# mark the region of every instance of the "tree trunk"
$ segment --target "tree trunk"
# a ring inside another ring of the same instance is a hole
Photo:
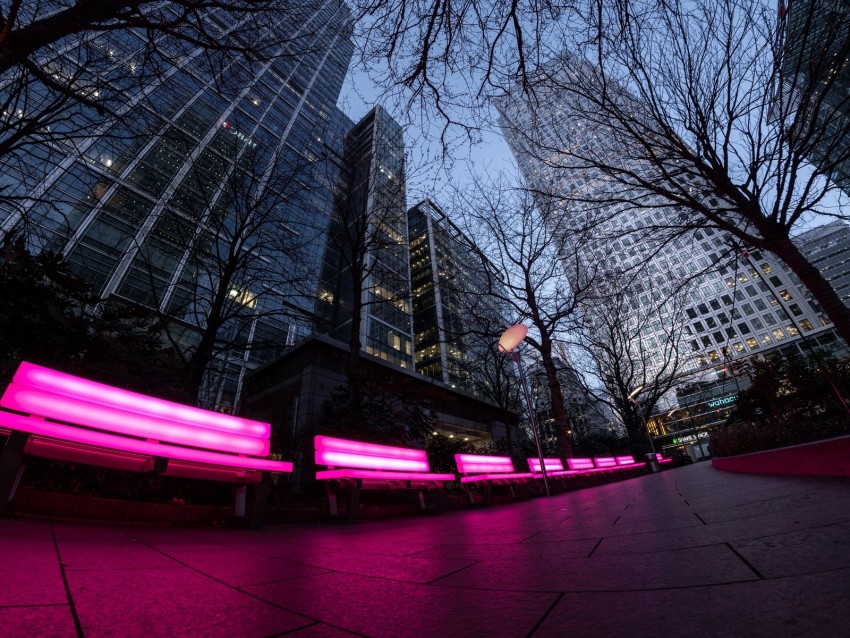
[[[546,351],[545,340],[543,351],[541,355],[542,361],[546,374],[550,397],[550,402],[552,413],[555,423],[555,431],[558,450],[561,457],[568,458],[573,456],[573,452],[569,432],[569,424],[565,410],[563,396],[555,365],[551,355],[551,350]]]

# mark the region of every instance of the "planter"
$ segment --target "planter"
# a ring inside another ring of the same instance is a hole
[[[713,458],[712,463],[715,468],[725,471],[747,473],[794,475],[840,476],[850,476],[850,436],[843,436],[815,442],[728,457]]]

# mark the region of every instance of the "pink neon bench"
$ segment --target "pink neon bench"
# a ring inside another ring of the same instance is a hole
[[[670,458],[663,457],[661,453],[656,453],[656,457],[659,463],[665,464],[672,463],[674,459]]]
[[[328,466],[327,470],[316,471],[316,478],[326,482],[329,511],[330,517],[338,517],[337,504],[337,492],[347,491],[350,495],[346,519],[350,524],[357,521],[360,492],[365,489],[408,490],[418,490],[420,507],[425,510],[424,491],[435,490],[439,493],[437,508],[440,513],[445,512],[445,483],[455,481],[455,474],[431,473],[425,450],[413,449],[346,440],[319,435],[315,437],[315,461],[317,466]]]
[[[512,497],[516,497],[512,486],[518,484],[529,483],[535,476],[530,472],[516,472],[511,458],[507,456],[495,456],[468,454],[455,454],[455,460],[458,471],[461,476],[460,481],[464,488],[471,504],[474,500],[469,485],[477,485],[481,488],[485,505],[490,505],[493,485],[508,485]]]
[[[23,470],[22,458],[28,455],[119,469],[201,479],[229,481],[238,484],[233,514],[240,517],[246,516],[247,484],[256,484],[251,526],[260,526],[267,488],[261,482],[263,472],[292,472],[292,463],[269,459],[270,424],[183,405],[131,392],[29,363],[22,362],[0,401],[0,430],[9,434],[0,462],[0,514],[13,496]]]
[[[565,469],[563,463],[560,458],[553,458],[547,457],[543,459],[543,467],[545,467],[547,477],[563,477],[573,475],[579,472],[578,470]],[[534,474],[535,478],[542,478],[541,466],[539,458],[527,458],[527,460],[530,468]]]

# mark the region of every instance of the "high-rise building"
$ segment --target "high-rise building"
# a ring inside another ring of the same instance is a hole
[[[850,54],[850,4],[842,0],[790,0],[787,7],[780,2],[780,20],[784,26],[784,49],[782,53],[782,97],[786,101],[780,107],[787,119],[793,123],[788,135],[789,141],[801,148],[811,161],[828,172],[837,185],[850,195]]]
[[[359,340],[365,352],[406,368],[414,368],[411,307],[408,233],[406,215],[406,191],[404,167],[404,141],[401,127],[382,107],[375,107],[347,133],[342,158],[342,185],[337,204],[333,228],[329,234],[322,293],[325,320],[332,334],[347,342],[352,330],[354,314],[359,314]]]
[[[200,49],[184,48],[146,82],[106,88],[114,95],[110,107],[122,116],[99,127],[95,116],[90,130],[44,146],[43,152],[0,157],[2,181],[26,184],[26,198],[0,209],[1,232],[24,231],[32,250],[48,249],[64,255],[71,271],[89,281],[98,295],[156,308],[184,328],[181,339],[190,348],[207,322],[212,297],[225,286],[230,309],[216,339],[241,346],[260,339],[286,346],[311,331],[328,224],[337,195],[338,169],[326,158],[342,154],[344,131],[335,107],[353,50],[350,10],[343,0],[321,0],[282,16],[290,40],[252,43],[268,53],[258,60],[248,56],[229,55],[213,61]],[[275,351],[238,348],[221,351],[206,387],[208,403],[232,407],[246,370],[270,358]],[[129,30],[97,36],[92,46],[131,71],[141,64],[147,33]],[[224,10],[210,10],[207,28],[224,32],[239,28]]]
[[[644,323],[639,337],[651,380],[663,367],[665,336],[676,327],[681,331],[680,353],[686,357],[676,374],[715,369],[734,359],[784,346],[806,333],[808,344],[835,343],[829,320],[778,261],[754,251],[745,262],[729,260],[726,236],[712,227],[672,237],[660,229],[678,227],[680,211],[655,194],[628,190],[621,182],[580,160],[602,153],[608,163],[612,157],[622,158],[623,167],[638,175],[651,176],[652,166],[622,142],[590,102],[569,88],[576,73],[588,80],[597,73],[596,66],[572,54],[563,54],[542,72],[551,82],[542,82],[532,97],[518,91],[498,101],[501,127],[528,185],[538,193],[550,194],[538,201],[548,227],[567,254],[576,254],[574,274],[591,273],[598,286],[610,281],[631,309],[631,321],[644,316],[647,308],[657,315]],[[620,99],[634,102],[634,98],[620,90]],[[591,311],[586,320],[593,326],[594,317]]]
[[[462,232],[434,202],[426,199],[409,209],[407,214],[410,237],[410,254],[416,363],[416,370],[424,375],[475,394],[480,393],[485,380],[478,373],[487,356],[482,350],[492,347],[496,337],[486,335],[488,330],[498,332],[509,324],[496,297],[485,294],[489,287],[480,257],[471,252]]]
[[[795,237],[795,242],[801,250],[835,290],[845,305],[850,306],[850,226],[842,221],[837,220],[808,230]]]

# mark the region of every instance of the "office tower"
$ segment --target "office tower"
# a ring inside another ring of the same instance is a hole
[[[401,127],[382,107],[375,107],[347,133],[341,161],[342,179],[333,225],[328,235],[321,299],[326,326],[339,339],[349,342],[352,329],[358,330],[361,347],[367,353],[406,368],[414,368],[410,288],[409,254],[404,163],[404,141]]]
[[[820,270],[824,277],[836,291],[845,305],[850,306],[850,226],[842,221],[837,220],[808,230],[795,237],[795,242],[814,266]]]
[[[622,165],[635,174],[651,178],[651,165],[640,158],[641,150],[625,147],[605,120],[579,92],[570,91],[571,79],[581,73],[585,87],[598,71],[591,63],[567,52],[545,67],[541,75],[549,81],[541,82],[532,98],[518,91],[498,101],[501,127],[529,187],[551,196],[537,200],[548,227],[568,255],[576,253],[578,268],[571,266],[577,279],[590,273],[596,286],[617,290],[619,299],[631,309],[631,322],[652,310],[658,317],[646,321],[640,335],[650,378],[663,372],[663,355],[659,352],[671,328],[683,331],[680,352],[686,358],[677,375],[720,367],[729,360],[783,346],[799,338],[800,331],[810,336],[809,343],[834,343],[829,321],[777,260],[753,251],[748,261],[730,263],[725,234],[709,227],[672,238],[661,229],[679,226],[679,211],[660,196],[629,189],[616,179],[578,159],[596,154],[621,158]],[[611,84],[611,96],[638,113],[641,106],[625,91]],[[592,326],[595,320],[592,303],[586,319]]]
[[[289,41],[251,43],[270,55],[260,57],[231,55],[211,60],[199,49],[185,48],[145,84],[113,87],[113,108],[122,119],[56,145],[45,146],[44,153],[6,160],[0,171],[7,181],[23,175],[31,199],[1,212],[2,231],[25,230],[33,250],[47,249],[64,254],[71,271],[89,281],[98,295],[152,307],[173,318],[185,347],[193,347],[213,296],[224,285],[231,307],[216,344],[246,345],[259,339],[284,346],[310,332],[327,227],[335,198],[336,169],[325,159],[342,148],[341,132],[334,127],[335,106],[352,53],[350,9],[340,0],[311,3],[282,17]],[[206,402],[226,408],[233,405],[245,371],[274,355],[274,351],[234,348],[222,352],[206,386]],[[134,69],[147,34],[128,31],[100,35],[94,44],[118,64]],[[222,32],[238,28],[224,11],[212,10],[207,19],[208,28]],[[232,249],[241,260],[238,273],[223,273],[220,260]],[[269,216],[267,227],[254,227],[259,214]],[[271,281],[273,273],[298,275]]]
[[[788,137],[791,144],[800,148],[813,163],[827,172],[838,186],[850,195],[850,82],[850,4],[839,0],[792,0],[785,9],[785,3],[780,3],[780,20],[784,27],[784,48],[781,59],[781,94],[784,103],[778,105],[779,113],[791,123]]]
[[[470,244],[461,231],[434,202],[425,199],[407,211],[410,236],[410,254],[416,363],[416,370],[424,375],[475,394],[480,394],[486,381],[480,373],[500,332],[509,325],[496,297],[484,294],[489,288],[480,257],[469,250]]]

